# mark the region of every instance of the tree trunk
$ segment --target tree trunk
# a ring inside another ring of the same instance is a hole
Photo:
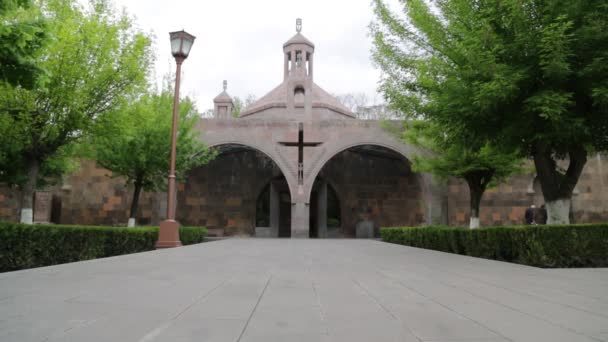
[[[571,201],[570,199],[559,199],[561,200],[549,201],[546,202],[547,216],[547,224],[569,224],[570,222],[569,217]]]
[[[20,222],[27,224],[33,224],[33,199],[40,167],[39,161],[34,158],[28,162],[27,179],[22,192],[21,215]]]
[[[476,177],[471,177],[467,179],[468,187],[469,185],[470,199],[470,221],[469,228],[471,229],[480,228],[479,216],[479,212],[480,204],[483,193],[485,189],[485,185]]]
[[[569,163],[566,173],[562,175],[557,169],[557,164],[548,145],[542,142],[536,142],[534,145],[533,154],[535,166],[538,177],[546,204],[548,224],[570,224],[569,216],[572,193],[578,181],[587,160],[587,152],[583,146],[575,146],[569,149],[568,153],[569,157]]]
[[[130,215],[128,223],[128,227],[134,227],[136,222],[136,218],[138,207],[139,199],[142,187],[141,182],[136,181],[134,184],[134,192],[130,210]]]

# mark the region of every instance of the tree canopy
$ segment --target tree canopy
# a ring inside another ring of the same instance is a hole
[[[147,94],[135,102],[127,104],[99,119],[94,130],[92,145],[95,151],[95,157],[99,165],[113,172],[113,176],[121,176],[126,179],[126,183],[134,185],[134,195],[132,201],[130,217],[135,219],[141,190],[150,191],[160,190],[167,180],[170,159],[173,97],[173,92],[169,89],[157,94]],[[177,180],[183,180],[187,171],[195,167],[205,164],[213,158],[215,154],[199,141],[194,127],[200,118],[193,103],[189,98],[180,100],[177,142],[176,169]]]
[[[41,14],[38,7],[32,5],[32,0],[2,0],[0,4],[0,80],[16,86],[18,85],[28,89],[32,89],[38,77],[43,72],[37,64],[36,58],[46,39],[46,23]]]
[[[0,121],[0,136],[8,137],[9,144],[1,146],[0,173],[1,180],[15,183],[22,186],[24,193],[22,207],[31,211],[33,192],[41,170],[45,168],[46,163],[61,155],[61,151],[87,134],[95,120],[127,99],[131,99],[146,87],[148,70],[152,60],[151,41],[148,36],[134,29],[130,18],[124,13],[120,14],[105,0],[91,0],[88,7],[83,7],[75,0],[46,0],[36,2],[46,21],[46,34],[53,37],[41,50],[34,63],[46,72],[44,79],[31,89],[7,84],[0,85],[0,111],[3,117]],[[21,221],[29,222],[27,217]]]
[[[457,134],[472,140],[483,139],[504,150],[519,150],[522,154],[533,158],[547,205],[550,223],[568,222],[568,212],[557,208],[567,206],[590,151],[606,151],[608,144],[608,31],[608,2],[591,0],[486,0],[482,1],[454,0],[436,1],[402,0],[402,14],[396,13],[381,0],[375,0],[373,4],[377,20],[371,27],[374,38],[374,58],[383,71],[381,88],[390,103],[413,117],[430,120],[448,130],[448,134]],[[568,167],[564,170],[559,169],[557,160],[568,159]]]

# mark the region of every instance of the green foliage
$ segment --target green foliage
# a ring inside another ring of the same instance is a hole
[[[473,141],[487,141],[505,151],[517,151],[534,158],[546,201],[570,197],[590,150],[603,151],[608,149],[608,32],[608,3],[604,1],[576,0],[494,0],[484,1],[450,0],[443,1],[401,0],[403,14],[394,13],[382,0],[374,0],[373,5],[377,20],[371,26],[374,42],[373,58],[383,71],[381,88],[390,104],[415,119],[426,119],[449,131],[450,136],[465,134]],[[571,160],[567,171],[559,170],[555,161],[567,157]]]
[[[242,111],[250,105],[256,102],[256,96],[252,94],[250,94],[244,99],[239,98],[241,97],[235,96],[233,99],[233,108],[232,115],[234,118],[238,118],[241,112]]]
[[[146,76],[153,57],[150,38],[134,29],[130,19],[124,14],[118,14],[106,0],[93,0],[86,10],[75,0],[43,0],[36,2],[46,21],[46,34],[52,38],[42,47],[34,64],[46,71],[32,90],[6,84],[0,85],[0,135],[3,143],[0,149],[0,180],[23,186],[26,182],[32,188],[38,176],[37,172],[47,160],[54,158],[53,167],[55,171],[66,168],[57,168],[57,160],[62,153],[62,148],[71,145],[87,134],[96,118],[141,91],[146,84]]]
[[[172,118],[174,94],[168,89],[158,94],[146,94],[133,103],[125,104],[115,111],[106,114],[98,119],[91,142],[95,157],[99,165],[113,172],[112,177],[123,176],[128,184],[133,184],[135,189],[131,207],[130,217],[136,218],[140,190],[151,191],[160,190],[168,177],[171,146]],[[178,180],[183,181],[187,172],[193,168],[207,163],[215,157],[215,152],[206,148],[199,140],[195,126],[200,118],[190,98],[180,100],[176,152],[176,176]]]
[[[2,0],[0,4],[0,82],[6,82],[14,86],[20,86],[30,90],[35,86],[36,80],[42,71],[37,64],[36,58],[47,37],[45,30],[46,24],[38,8],[32,5],[32,0]]]
[[[92,226],[46,225],[29,225],[5,222],[0,222],[0,272],[52,265],[139,252],[154,250],[158,235],[158,227],[132,228],[97,227]],[[207,234],[207,229],[200,227],[180,227],[180,234],[181,242],[185,245],[203,242]]]
[[[207,236],[207,229],[203,227],[194,227],[180,226],[180,239],[183,245],[188,245],[200,243],[204,242],[204,241]]]
[[[444,179],[451,177],[457,177],[465,180],[475,173],[484,173],[489,178],[484,181],[491,187],[505,181],[510,175],[521,171],[522,161],[517,152],[507,153],[498,149],[487,141],[474,143],[473,139],[459,140],[458,137],[452,136],[443,128],[428,121],[412,121],[405,124],[404,140],[417,146],[421,147],[433,153],[413,156],[413,165],[415,170],[430,172]]]
[[[517,263],[533,266],[550,268],[565,267],[608,267],[608,224],[588,224],[586,225],[571,225],[507,226],[478,229],[474,230],[441,226],[392,228],[382,228],[380,233],[383,240],[388,242],[458,254]]]
[[[168,91],[164,91],[159,94],[150,94],[143,96],[134,103],[126,104],[116,111],[107,114],[99,119],[95,128],[92,143],[95,153],[95,157],[100,165],[112,171],[115,176],[124,176],[128,183],[142,184],[144,190],[151,191],[158,190],[165,182],[168,174],[171,145],[172,113],[173,109],[173,94]],[[198,115],[193,103],[189,98],[180,100],[177,143],[176,174],[179,180],[184,180],[186,172],[194,167],[205,164],[213,158],[215,154],[199,141],[194,127],[198,121]]]

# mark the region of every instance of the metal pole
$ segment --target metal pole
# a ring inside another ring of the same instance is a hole
[[[175,184],[176,180],[175,174],[176,152],[176,144],[179,109],[179,94],[180,86],[181,66],[185,58],[181,57],[175,57],[177,66],[172,122],[170,162],[170,167],[168,179],[167,210],[167,218],[160,224],[158,240],[156,244],[156,248],[161,248],[178,247],[182,245],[179,236],[179,223],[175,220],[176,194],[176,188]]]
[[[168,178],[167,214],[166,220],[175,220],[176,193],[175,182],[176,179],[175,174],[176,152],[177,127],[178,123],[179,107],[180,75],[181,77],[181,66],[184,60],[183,58],[177,57],[176,60],[177,65],[175,90],[173,107],[172,130],[170,162],[170,170]]]

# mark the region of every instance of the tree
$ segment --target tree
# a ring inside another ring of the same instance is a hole
[[[378,20],[370,26],[374,37],[374,59],[384,72],[381,88],[391,104],[411,115],[430,120],[441,126],[467,131],[473,137],[485,139],[504,150],[517,150],[533,159],[547,206],[549,223],[567,223],[571,196],[590,151],[604,151],[608,149],[608,32],[608,3],[604,1],[582,0],[487,0],[483,1],[451,0],[432,2],[421,0],[403,0],[403,17],[393,13],[382,0],[374,0],[374,10]],[[565,171],[560,168],[560,160],[567,164]]]
[[[479,212],[481,200],[486,189],[497,185],[503,182],[511,175],[521,170],[522,161],[517,152],[506,153],[493,146],[487,141],[480,141],[474,142],[470,139],[459,140],[459,136],[450,136],[444,128],[425,121],[414,121],[406,123],[404,135],[405,140],[429,151],[430,153],[413,156],[413,166],[415,170],[430,172],[445,180],[451,176],[466,181],[469,190],[470,202],[470,221],[469,228],[479,228]]]
[[[238,118],[242,110],[246,108],[250,105],[256,102],[257,99],[255,95],[251,94],[249,94],[244,100],[237,96],[236,95],[233,99],[233,110],[232,114],[234,118]]]
[[[158,94],[148,94],[131,104],[126,104],[121,108],[104,116],[98,120],[92,142],[98,164],[113,172],[114,177],[121,176],[125,178],[127,185],[132,184],[134,189],[130,210],[129,226],[135,225],[141,191],[157,191],[164,185],[168,175],[171,143],[173,92],[170,88]],[[176,163],[176,178],[184,180],[185,173],[191,169],[209,162],[216,155],[199,141],[194,128],[200,118],[190,98],[180,100]]]
[[[32,89],[38,76],[41,74],[41,69],[37,66],[36,59],[46,38],[45,29],[45,22],[42,17],[38,8],[32,5],[31,0],[8,0],[0,2],[0,80],[15,86],[18,85],[28,89]]]
[[[31,90],[18,86],[14,87],[6,84],[0,85],[0,112],[5,120],[0,126],[0,136],[11,136],[11,145],[0,147],[5,155],[5,162],[0,167],[2,180],[22,186],[23,195],[21,221],[31,223],[33,194],[42,169],[65,148],[75,143],[88,133],[95,120],[144,88],[147,74],[152,58],[149,37],[133,29],[131,21],[124,13],[119,16],[106,0],[91,0],[88,10],[83,9],[76,0],[40,0],[41,11],[45,14],[49,35],[53,37],[43,48],[35,63],[48,74]]]

